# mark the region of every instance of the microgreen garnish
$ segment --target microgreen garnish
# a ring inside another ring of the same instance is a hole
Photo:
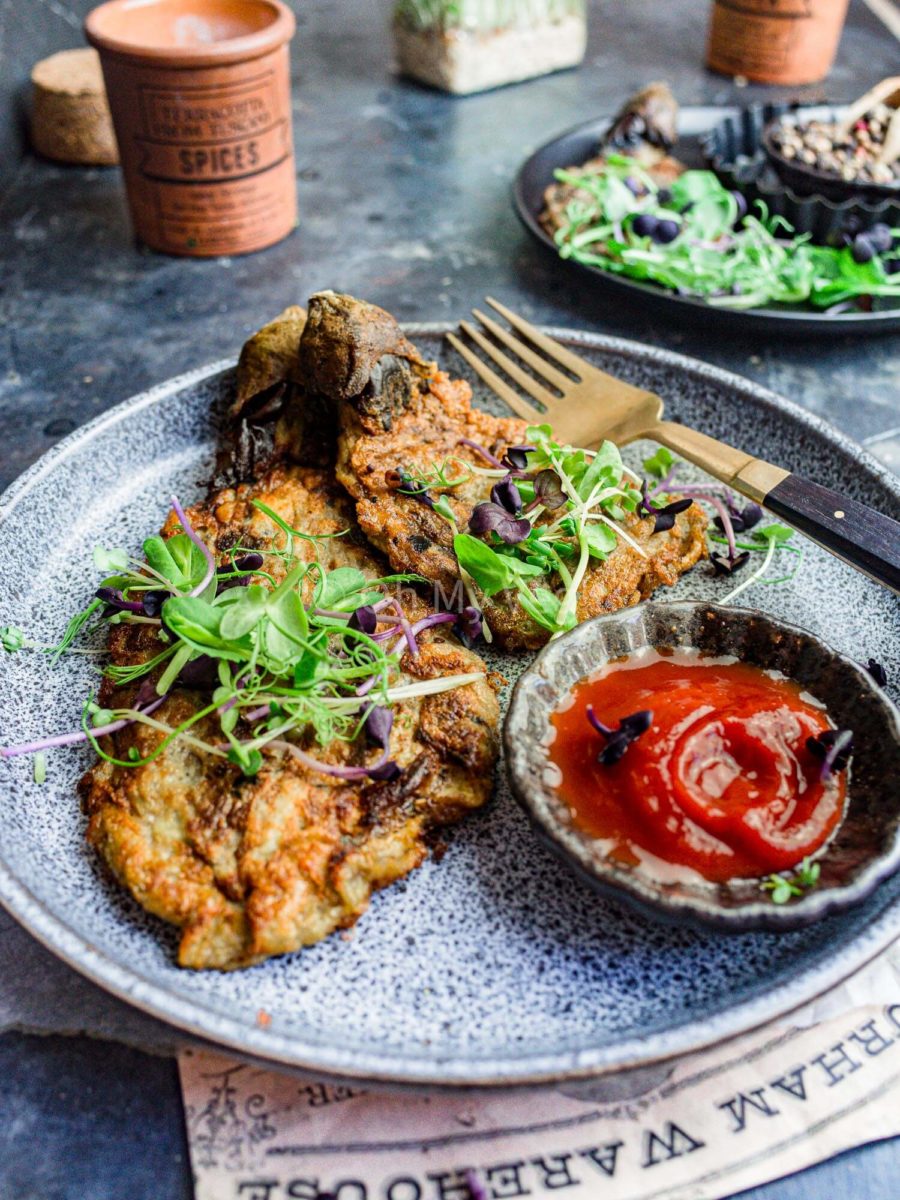
[[[745,551],[730,558],[714,553],[710,554],[710,561],[716,575],[725,575],[729,576],[744,566],[749,560],[749,552]]]
[[[535,451],[536,447],[532,445],[519,445],[509,447],[506,452],[501,461],[501,465],[505,467],[512,473],[521,473],[525,472],[527,465],[527,455]]]
[[[819,862],[812,862],[807,856],[791,873],[771,874],[759,884],[762,890],[769,891],[772,902],[779,905],[787,904],[793,897],[802,895],[808,890],[816,886],[820,878],[821,868]]]
[[[802,558],[802,550],[788,544],[794,533],[788,526],[773,523],[758,529],[764,514],[761,506],[752,501],[739,508],[729,492],[719,484],[709,483],[676,484],[675,479],[681,465],[667,449],[660,447],[653,456],[644,460],[643,465],[645,471],[659,481],[652,489],[642,482],[640,511],[650,514],[663,514],[673,511],[672,504],[656,507],[655,495],[676,491],[681,499],[673,503],[680,505],[689,500],[696,500],[710,505],[714,511],[714,525],[722,534],[708,532],[709,542],[725,545],[726,554],[710,553],[710,562],[715,575],[731,576],[745,566],[753,553],[762,553],[764,557],[760,567],[722,598],[719,603],[729,603],[745,589],[758,582],[769,584],[786,582],[793,578]],[[772,579],[765,578],[775,554],[780,549],[796,556],[796,566],[788,574]],[[738,541],[736,534],[751,533],[748,539]]]
[[[763,510],[757,503],[750,502],[742,508],[737,507],[729,498],[726,503],[731,520],[732,530],[736,533],[748,531],[757,525],[763,516]],[[717,515],[714,519],[714,523],[723,533],[725,530],[725,522],[721,516]]]
[[[14,653],[26,646],[26,639],[24,633],[18,628],[14,626],[4,626],[0,628],[0,644],[7,653]]]
[[[367,708],[363,722],[366,735],[374,744],[378,745],[383,749],[388,749],[390,734],[393,723],[393,712],[390,708],[385,706],[372,705]]]
[[[94,564],[98,571],[106,575],[125,572],[128,568],[128,553],[123,549],[108,549],[98,546],[94,548],[92,556]]]
[[[402,469],[390,469],[385,476],[386,482],[390,488],[408,496],[413,497],[428,507],[433,508],[435,503],[426,486],[421,485],[406,471]]]
[[[388,473],[388,484],[407,494],[419,494],[435,488],[454,488],[467,481],[472,477],[472,469],[460,459],[452,458],[433,465],[429,470],[423,472],[414,468],[394,470]],[[454,467],[458,470],[463,467],[462,473],[453,474]]]
[[[807,739],[806,746],[810,753],[823,762],[820,771],[820,779],[827,780],[833,773],[842,771],[847,767],[853,754],[853,744],[854,736],[851,730],[835,730],[829,729]]]
[[[865,669],[879,687],[885,687],[887,684],[887,674],[884,667],[874,659],[870,657],[867,661]]]
[[[527,444],[509,447],[501,458],[468,439],[461,439],[496,469],[473,468],[474,472],[491,476],[507,471],[491,488],[491,499],[474,506],[466,533],[455,532],[454,545],[463,582],[473,581],[489,599],[501,591],[513,590],[519,604],[535,622],[554,636],[575,625],[577,594],[591,559],[605,560],[622,540],[644,558],[647,553],[622,525],[627,514],[636,512],[641,497],[632,480],[638,479],[623,464],[617,447],[605,441],[598,451],[588,451],[556,442],[548,425],[527,428]]]
[[[752,536],[756,545],[751,544],[751,548],[743,552],[743,556],[746,561],[752,549],[765,549],[763,560],[760,566],[740,584],[725,596],[720,599],[719,603],[726,604],[730,603],[741,593],[756,582],[764,580],[776,551],[780,547],[787,549],[794,549],[784,545],[793,535],[793,530],[783,525],[771,524],[755,531]]]
[[[660,446],[653,455],[643,460],[643,468],[646,473],[657,479],[663,479],[675,463],[674,456],[667,448]]]
[[[654,517],[654,533],[667,531],[674,527],[676,515],[690,508],[693,502],[692,497],[685,497],[667,504],[658,506],[649,498],[646,481],[644,481],[641,490],[641,499],[638,511],[642,512],[646,515]]]
[[[291,527],[266,504],[254,503],[276,526],[276,542],[264,551],[235,546],[218,566],[177,500],[172,501],[182,531],[168,538],[152,537],[144,542],[145,561],[132,560],[122,551],[97,550],[94,557],[101,570],[116,570],[104,579],[93,601],[71,621],[54,657],[64,652],[93,617],[97,624],[150,624],[160,644],[143,662],[109,665],[105,671],[117,686],[138,685],[129,706],[104,710],[89,699],[83,710],[80,730],[0,749],[0,759],[88,741],[100,756],[117,765],[136,766],[152,761],[175,739],[236,764],[248,777],[260,772],[270,751],[289,753],[313,769],[339,778],[389,780],[400,772],[388,755],[393,703],[469,684],[484,675],[479,671],[410,682],[401,669],[402,654],[418,655],[418,638],[433,625],[452,624],[471,642],[481,630],[478,609],[467,608],[461,613],[434,613],[412,623],[391,585],[422,580],[411,574],[372,579],[351,566],[326,570],[318,560],[299,560],[292,551],[297,538],[316,544],[317,539]],[[354,742],[363,730],[382,750],[376,761],[344,765],[320,760],[290,740],[294,733],[310,734],[321,745]],[[98,739],[134,723],[145,724],[165,735],[144,758],[133,746],[124,759],[114,758]],[[181,685],[198,691],[204,699],[188,719],[173,728],[153,715],[171,690]],[[30,645],[19,631],[7,626],[2,632],[3,645],[11,650]],[[211,715],[217,720],[219,736],[199,736],[198,723]],[[279,563],[280,579],[265,569],[266,556]]]
[[[597,756],[597,761],[603,765],[609,766],[619,761],[626,752],[631,743],[649,729],[652,723],[653,715],[652,710],[642,710],[621,719],[616,730],[602,723],[594,712],[592,705],[588,704],[586,708],[586,715],[590,724],[604,740],[604,746]]]
[[[900,295],[900,283],[892,272],[896,252],[873,253],[866,263],[856,262],[851,248],[812,245],[809,234],[798,234],[784,218],[770,214],[765,204],[757,200],[752,213],[708,170],[687,170],[664,190],[628,155],[607,154],[602,171],[556,170],[556,179],[576,190],[553,237],[561,257],[635,279],[648,280],[683,295],[699,296],[716,306],[743,310],[767,304],[808,302],[821,309],[864,297]]]
[[[556,472],[548,467],[537,473],[533,479],[533,488],[534,496],[528,507],[527,511],[540,505],[548,512],[553,512],[565,505],[567,501],[566,493]]]
[[[471,439],[463,437],[458,440],[457,444],[466,446],[473,450],[478,454],[495,469],[502,469],[504,465],[498,457],[481,444]]]
[[[477,607],[469,605],[461,610],[455,619],[453,628],[456,635],[463,644],[471,648],[483,637],[483,615]]]
[[[522,498],[518,488],[509,475],[491,488],[491,501],[477,504],[471,514],[469,521],[469,530],[476,534],[495,533],[504,544],[512,545],[521,542],[530,534],[532,527],[528,518],[522,516]]]

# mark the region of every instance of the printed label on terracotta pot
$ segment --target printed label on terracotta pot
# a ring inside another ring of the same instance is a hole
[[[174,254],[209,255],[248,252],[271,244],[290,232],[296,221],[296,196],[291,127],[288,42],[295,26],[291,13],[276,0],[206,0],[201,32],[191,13],[196,0],[145,0],[138,10],[123,0],[112,0],[90,14],[85,28],[99,49],[118,141],[132,220],[137,236],[151,247]]]
[[[728,74],[745,76],[756,81],[787,84],[800,84],[818,81],[827,73],[834,58],[847,7],[847,0],[713,0],[707,62],[712,69]]]
[[[160,239],[210,248],[243,240],[243,232],[278,219],[283,203],[283,186],[279,176],[263,178],[291,158],[290,120],[279,114],[274,70],[245,83],[192,89],[148,88],[142,90],[142,126],[135,140],[140,148],[139,170],[144,179],[155,188]]]

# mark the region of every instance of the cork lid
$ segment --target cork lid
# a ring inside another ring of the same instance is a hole
[[[118,152],[105,90],[100,60],[96,50],[89,48],[77,48],[59,52],[35,64],[31,72],[32,94],[30,129],[32,146],[37,153],[54,161],[82,165],[112,165],[118,162]]]
[[[89,46],[60,51],[36,63],[32,70],[31,79],[36,86],[57,94],[78,95],[104,95],[104,83],[98,53]]]

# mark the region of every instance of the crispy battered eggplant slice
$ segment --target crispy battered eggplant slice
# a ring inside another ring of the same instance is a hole
[[[238,361],[236,376],[236,392],[230,415],[235,418],[245,415],[257,408],[260,397],[289,382],[299,386],[301,379],[298,366],[299,341],[306,322],[306,312],[301,306],[289,306],[255,333],[244,343]]]
[[[260,477],[279,463],[295,462],[303,465],[325,467],[333,461],[336,430],[333,408],[306,394],[298,359],[300,339],[306,322],[306,311],[298,306],[290,306],[249,338],[242,348],[236,371],[235,397],[229,410],[224,435],[221,440],[212,488],[216,490]]]

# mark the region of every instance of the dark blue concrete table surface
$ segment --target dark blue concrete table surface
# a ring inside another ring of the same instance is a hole
[[[80,43],[80,25],[89,0],[0,0],[0,237],[2,273],[0,300],[0,486],[4,486],[62,435],[135,391],[204,362],[235,353],[245,335],[283,307],[325,287],[349,291],[383,304],[403,320],[457,320],[488,291],[540,322],[598,329],[682,350],[755,378],[833,421],[900,470],[900,338],[803,343],[724,335],[649,316],[571,277],[527,239],[510,210],[509,184],[520,159],[551,134],[614,107],[626,93],[653,78],[668,78],[682,103],[720,103],[763,94],[783,98],[784,90],[740,89],[701,68],[707,5],[699,0],[606,0],[591,5],[591,42],[584,68],[479,97],[456,100],[393,79],[385,0],[295,0],[299,31],[294,45],[295,123],[301,219],[297,232],[271,251],[244,258],[197,261],[169,259],[138,250],[131,243],[117,171],[57,167],[34,158],[25,150],[20,113],[29,64],[54,50]],[[190,1197],[190,1180],[175,1063],[107,1042],[8,1033],[0,1041],[0,1200],[142,1200]],[[872,1146],[747,1194],[755,1200],[899,1200],[900,1140]],[[859,0],[854,0],[836,67],[825,85],[796,92],[810,99],[848,100],[897,68],[898,45]]]

